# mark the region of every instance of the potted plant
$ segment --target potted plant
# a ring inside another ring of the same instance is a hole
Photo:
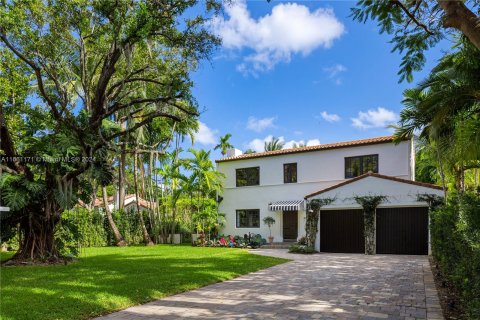
[[[272,217],[268,216],[263,219],[264,224],[266,224],[268,226],[269,230],[269,235],[268,240],[271,245],[273,242],[274,237],[272,237],[271,232],[271,227],[274,223],[275,225],[275,219]]]

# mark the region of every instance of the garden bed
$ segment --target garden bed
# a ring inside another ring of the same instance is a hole
[[[429,257],[430,264],[434,278],[436,288],[439,296],[440,302],[442,309],[443,315],[446,320],[462,319],[466,318],[465,312],[462,304],[461,295],[457,288],[454,285],[448,278],[446,274],[442,271],[438,264],[433,257]]]

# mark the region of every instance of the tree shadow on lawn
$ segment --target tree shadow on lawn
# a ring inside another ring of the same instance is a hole
[[[103,314],[177,293],[182,292],[258,270],[284,262],[286,260],[254,255],[238,249],[204,248],[171,248],[169,252],[163,248],[159,250],[144,248],[130,248],[107,254],[97,254],[80,258],[78,262],[65,266],[8,267],[1,270],[2,286],[0,315],[2,319],[84,319],[97,315]]]

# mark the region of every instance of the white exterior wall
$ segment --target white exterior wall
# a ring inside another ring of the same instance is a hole
[[[373,176],[366,177],[332,190],[319,194],[308,199],[309,201],[315,199],[335,198],[336,200],[329,205],[322,207],[322,210],[349,209],[359,209],[363,208],[352,198],[355,196],[366,196],[371,195],[386,196],[387,200],[380,204],[377,208],[388,207],[401,207],[428,206],[427,202],[417,202],[417,196],[423,194],[434,194],[443,198],[443,192],[442,190],[385,179]]]
[[[263,217],[272,216],[277,221],[272,228],[275,243],[283,241],[283,225],[282,212],[272,212],[267,209],[270,202],[288,200],[302,200],[306,195],[345,181],[345,157],[374,154],[378,154],[379,169],[377,173],[412,180],[411,141],[404,141],[397,145],[386,143],[315,151],[300,153],[221,162],[217,163],[217,170],[226,176],[223,187],[222,201],[219,206],[219,211],[226,214],[226,221],[223,233],[227,235],[243,235],[249,232],[261,234],[264,238],[268,238],[268,227],[263,224]],[[236,187],[236,168],[260,167],[260,186]],[[260,228],[236,228],[236,213],[237,209],[260,209]],[[297,163],[297,183],[283,184],[283,167],[284,163]],[[298,237],[305,235],[305,211],[299,211],[298,228]]]

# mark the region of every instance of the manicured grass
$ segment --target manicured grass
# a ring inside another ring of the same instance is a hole
[[[209,284],[226,280],[244,274],[282,263],[288,260],[250,254],[247,250],[223,248],[205,248],[185,246],[160,245],[149,247],[123,247],[90,248],[83,250],[79,261],[65,266],[48,266],[2,267],[0,271],[1,283],[0,319],[85,319],[181,292],[194,289]]]

